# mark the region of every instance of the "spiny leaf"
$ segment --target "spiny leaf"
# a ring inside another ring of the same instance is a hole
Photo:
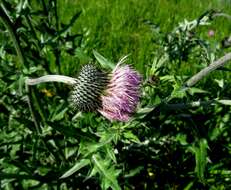
[[[66,178],[70,176],[82,168],[90,164],[90,160],[88,159],[83,159],[78,162],[71,168],[60,177],[60,179]]]
[[[119,170],[114,169],[114,167],[108,167],[110,166],[110,162],[107,161],[109,160],[102,160],[102,159],[98,154],[94,154],[92,157],[92,162],[93,160],[94,166],[95,166],[102,177],[102,181],[101,186],[103,189],[108,189],[110,187],[114,190],[119,190],[121,189],[116,178],[116,177],[119,173]]]
[[[97,149],[103,148],[110,143],[113,139],[113,137],[109,137],[111,138],[105,139],[105,140],[98,143],[93,142],[95,141],[88,142],[90,141],[81,141],[79,149],[79,154],[82,154],[86,156],[97,151],[99,150]]]
[[[115,65],[100,54],[98,52],[94,50],[93,49],[93,53],[95,57],[102,67],[106,69],[114,69]]]

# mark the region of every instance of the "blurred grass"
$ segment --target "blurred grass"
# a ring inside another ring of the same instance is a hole
[[[111,1],[107,0],[87,1],[83,0],[75,1],[68,0],[64,1],[60,0],[58,4],[61,21],[67,23],[76,10],[81,10],[82,14],[73,28],[73,32],[77,33],[79,32],[84,34],[85,40],[83,45],[88,54],[92,55],[92,49],[95,49],[106,57],[115,62],[125,55],[131,53],[130,60],[140,71],[144,73],[146,63],[150,62],[153,58],[153,54],[155,51],[155,32],[160,31],[164,33],[169,32],[181,22],[185,19],[192,20],[196,18],[209,9],[221,10],[227,13],[231,13],[231,2],[228,0],[213,0],[209,1],[191,0],[176,0],[172,1],[166,0],[144,0],[140,1],[136,0],[121,0]],[[213,29],[215,32],[215,39],[211,40],[221,41],[226,36],[230,34],[231,26],[231,21],[226,18],[217,18],[212,26],[206,26],[202,28],[201,35],[207,37],[208,29]]]

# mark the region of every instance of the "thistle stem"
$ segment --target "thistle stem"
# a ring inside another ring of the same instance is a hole
[[[50,82],[60,82],[70,85],[74,85],[77,81],[77,79],[70,77],[62,75],[47,75],[34,79],[27,79],[26,82],[27,85],[36,85],[41,83]]]
[[[212,16],[217,17],[224,17],[231,20],[231,15],[224,13],[217,13]]]
[[[183,103],[169,104],[165,104],[163,107],[164,110],[180,110],[185,109],[194,108],[202,106],[202,107],[206,107],[210,105],[214,105],[218,102],[220,101],[214,100],[209,100],[207,101],[196,101],[187,103]],[[222,101],[224,100],[219,100]]]
[[[189,87],[191,87],[195,85],[196,83],[209,74],[213,71],[220,67],[224,66],[224,64],[231,60],[231,52],[229,53],[228,53],[219,59],[212,63],[207,67],[203,69],[199,72],[193,76],[186,82],[186,86]]]

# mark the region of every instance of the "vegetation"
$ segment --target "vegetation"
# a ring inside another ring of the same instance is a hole
[[[231,138],[231,93],[230,62],[231,58],[229,41],[231,28],[231,0],[216,0],[206,1],[192,0],[188,1],[148,0],[114,0],[80,1],[62,0],[0,0],[0,172],[0,189],[8,190],[15,189],[111,189],[115,190],[146,189],[203,189],[231,189]],[[130,65],[142,75],[141,96],[136,112],[128,122],[110,121],[97,112],[82,112],[71,109],[69,98],[71,87],[61,83],[45,83],[34,86],[28,86],[25,81],[29,78],[35,78],[50,74],[57,74],[76,77],[83,64],[92,63],[108,71],[125,55],[129,55],[125,64]],[[195,75],[203,69],[203,74]]]

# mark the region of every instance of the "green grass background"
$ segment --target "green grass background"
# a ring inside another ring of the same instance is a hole
[[[228,0],[213,0],[209,1],[191,0],[137,0],[114,0],[99,0],[95,1],[91,0],[81,0],[73,2],[72,0],[60,0],[58,4],[59,8],[59,14],[62,22],[67,23],[76,10],[81,10],[82,12],[81,16],[75,24],[73,28],[73,33],[83,33],[85,37],[85,41],[83,45],[90,56],[92,56],[92,49],[95,49],[106,57],[115,62],[124,55],[131,54],[130,61],[133,64],[142,72],[146,63],[151,61],[153,58],[153,52],[155,52],[155,30],[165,33],[170,31],[186,18],[189,21],[199,17],[201,14],[210,9],[220,10],[227,13],[231,13],[231,2]],[[225,18],[217,18],[213,25],[203,27],[200,35],[207,37],[207,33],[209,29],[213,29],[215,32],[215,38],[218,43],[221,39],[230,34],[231,28],[231,21]],[[147,23],[153,23],[153,30]]]

